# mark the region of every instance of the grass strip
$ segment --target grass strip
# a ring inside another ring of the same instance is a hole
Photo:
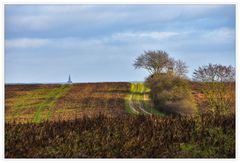
[[[70,89],[70,86],[68,85],[62,85],[58,88],[56,88],[49,92],[46,96],[46,100],[40,104],[40,105],[34,115],[33,121],[34,123],[38,123],[42,121],[41,120],[45,117],[45,120],[48,120],[52,113],[53,109],[52,109],[56,102],[61,96],[62,98],[62,95]],[[45,116],[43,118],[41,114],[41,113],[44,109],[48,109],[48,110]]]

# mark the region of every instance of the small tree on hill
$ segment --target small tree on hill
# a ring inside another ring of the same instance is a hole
[[[157,51],[146,51],[136,59],[134,63],[134,67],[137,69],[139,68],[143,68],[147,70],[151,74],[149,75],[154,75],[158,74],[171,72],[172,73],[176,76],[181,77],[179,78],[184,78],[186,77],[187,69],[186,63],[180,60],[174,60],[173,58],[169,57],[169,55],[168,53],[164,51],[159,50]]]
[[[174,59],[170,58],[167,52],[159,50],[157,51],[145,51],[144,54],[141,55],[137,58],[136,59],[134,63],[134,66],[137,70],[137,68],[143,68],[147,70],[151,75],[154,74],[159,74],[163,72],[167,72],[169,68],[175,67],[174,66]]]

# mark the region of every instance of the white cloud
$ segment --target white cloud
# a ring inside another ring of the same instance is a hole
[[[138,40],[136,39],[152,39],[161,40],[169,38],[175,36],[179,35],[179,33],[175,32],[159,32],[153,31],[155,32],[130,32],[116,33],[112,35],[112,39],[117,40],[123,40],[128,41],[129,39],[133,40],[132,39]]]
[[[235,31],[234,29],[226,28],[219,28],[221,29],[217,29],[210,31],[204,32],[204,34],[202,36],[203,39],[205,39],[210,42],[211,40],[211,42],[220,43],[226,43],[230,41],[235,40]]]
[[[141,49],[155,49],[156,47],[166,49],[174,49],[182,51],[190,50],[210,50],[209,47],[218,47],[218,49],[226,46],[221,46],[227,44],[232,43],[235,37],[235,33],[234,29],[224,28],[219,29],[210,31],[191,31],[187,32],[173,31],[167,31],[163,32],[159,31],[149,31],[121,32],[115,33],[100,37],[92,38],[71,37],[53,38],[44,39],[36,38],[33,39],[29,38],[14,39],[6,40],[5,44],[7,48],[33,48],[44,47],[52,49],[59,49],[67,51],[74,53],[81,51],[85,51],[93,53],[100,51],[108,51],[108,49],[115,50],[119,48],[128,48],[133,49],[127,45],[135,46]]]
[[[18,15],[20,16],[13,16],[9,18],[9,20],[12,26],[15,26],[16,29],[23,29],[40,30],[45,30],[54,27],[53,23],[52,25],[53,19],[54,18],[46,15],[28,15],[22,16]]]
[[[27,6],[20,8],[14,7],[19,10],[14,13],[9,15],[9,17],[7,13],[6,16],[7,27],[18,31],[22,29],[36,31],[45,31],[53,29],[58,29],[64,26],[67,28],[77,27],[81,28],[87,26],[87,27],[92,26],[97,27],[115,23],[119,21],[124,21],[130,16],[126,13],[120,12],[117,13],[113,10],[105,5],[41,5],[37,6]],[[114,8],[118,8],[117,6]]]
[[[38,39],[40,38],[34,39],[26,38],[23,38],[19,39],[10,39],[5,41],[5,47],[8,48],[34,48],[41,47],[47,45],[50,41],[47,39]]]
[[[198,18],[202,18],[205,14],[205,16],[208,15],[209,17],[209,13],[213,12],[215,10],[221,10],[224,5],[220,5],[214,4],[216,5],[210,5],[205,4],[201,5],[185,5],[180,8],[180,10],[177,6],[176,10],[181,12],[182,17],[187,18],[193,18],[197,19]]]
[[[13,27],[22,28],[33,30],[57,29],[60,27],[64,26],[67,28],[75,26],[81,27],[86,25],[90,27],[100,27],[102,26],[118,24],[135,25],[150,23],[163,22],[163,23],[177,21],[182,18],[187,18],[198,19],[212,11],[217,9],[221,7],[221,5],[184,5],[180,7],[179,5],[43,5],[33,6],[31,5],[24,8],[20,8],[19,11],[13,12],[14,15],[6,18],[6,20],[10,22],[9,26]]]
[[[68,37],[56,39],[54,38],[43,39],[39,38],[25,38],[11,39],[7,39],[5,42],[5,47],[8,48],[36,48],[46,46],[54,48],[75,49],[75,48],[79,49],[81,48],[94,46],[95,47],[101,47],[105,44],[111,43],[115,41],[124,41],[129,42],[127,41],[136,42],[146,42],[144,43],[155,41],[153,40],[160,41],[176,36],[180,35],[180,33],[174,32],[161,32],[153,31],[151,32],[130,32],[114,33],[114,34],[103,37],[91,39],[85,39],[78,37]]]

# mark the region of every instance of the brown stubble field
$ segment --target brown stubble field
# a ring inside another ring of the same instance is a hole
[[[54,109],[54,113],[51,118],[53,120],[69,120],[79,118],[83,116],[87,116],[90,117],[100,113],[109,116],[118,116],[122,115],[127,114],[125,107],[125,97],[129,92],[130,83],[86,83],[82,84],[73,84],[68,92],[63,96],[59,100],[56,105]]]
[[[84,116],[91,116],[99,113],[110,116],[117,116],[127,114],[125,107],[125,98],[129,92],[130,87],[130,83],[122,83],[120,82],[116,83],[87,83],[67,85],[62,85],[58,84],[54,85],[47,84],[43,85],[5,85],[5,118],[6,122],[39,122],[45,120],[51,121],[68,120],[74,119]]]

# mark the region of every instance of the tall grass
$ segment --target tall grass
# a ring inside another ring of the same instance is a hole
[[[45,122],[37,124],[27,123],[29,124],[5,124],[5,158],[86,158],[175,158],[235,158],[235,114],[218,116],[218,117],[208,114],[199,116],[168,116],[164,117],[150,116],[128,116],[108,117],[103,115],[99,115],[94,117],[85,117],[71,121],[51,122]]]

